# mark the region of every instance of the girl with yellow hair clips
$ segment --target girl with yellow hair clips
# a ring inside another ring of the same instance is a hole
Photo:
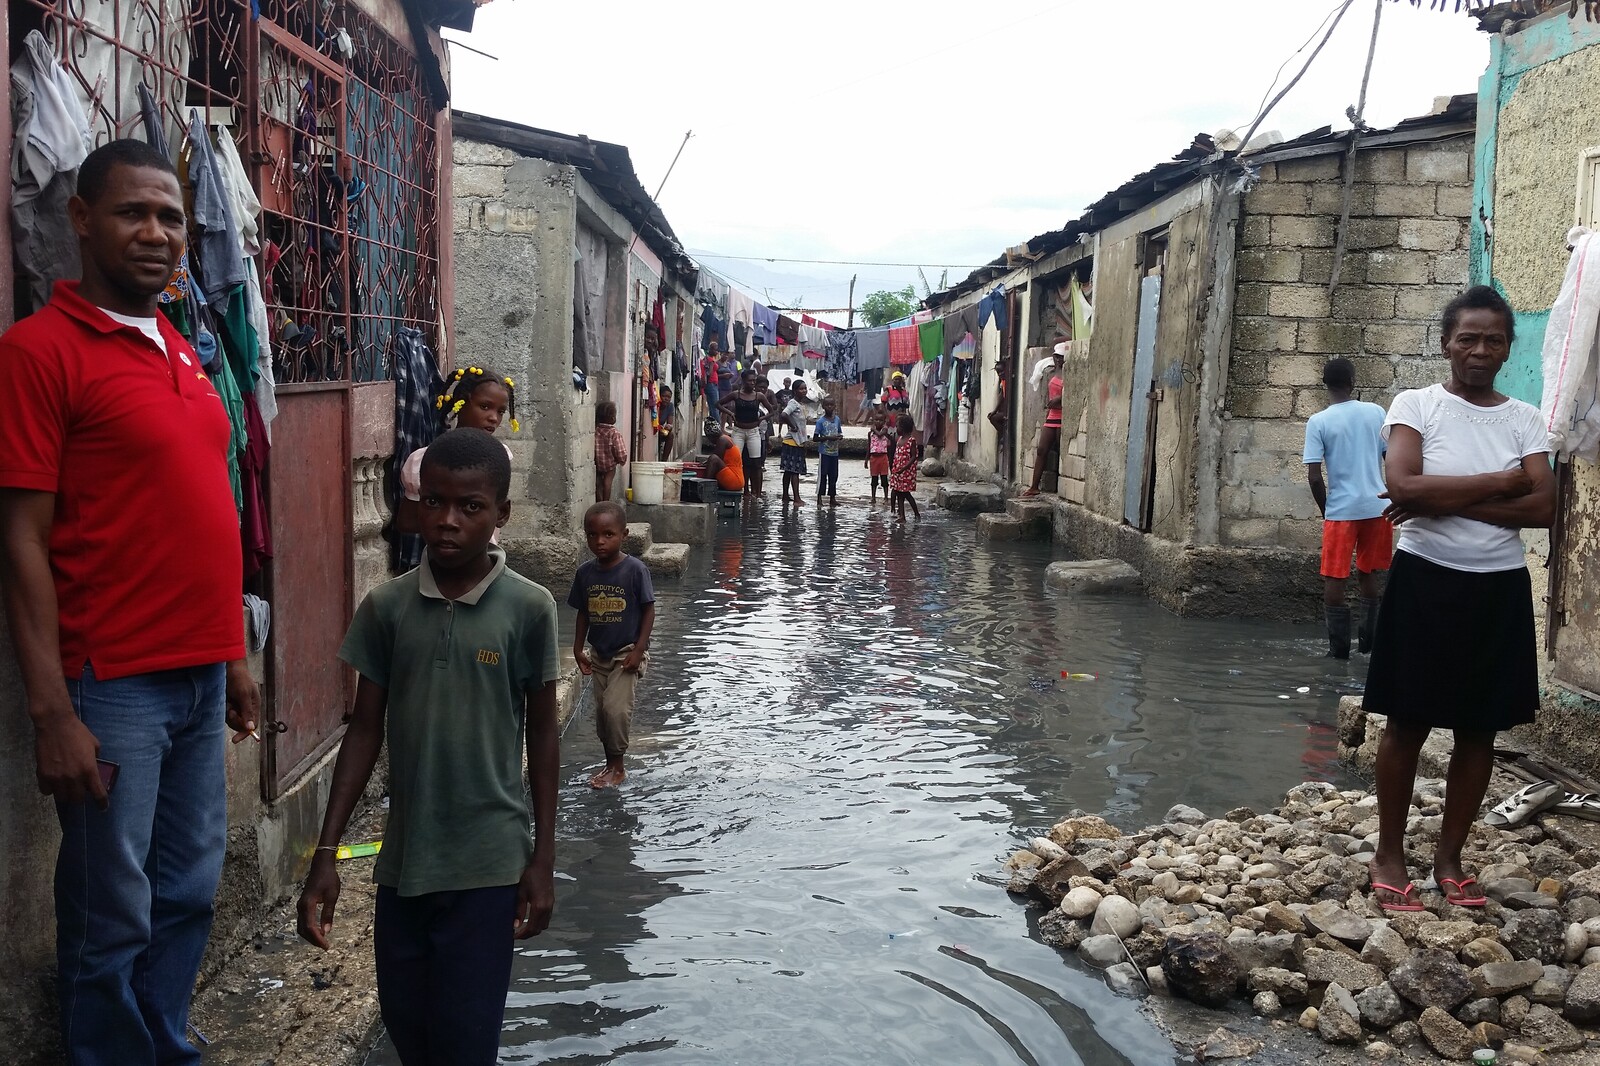
[[[446,387],[436,399],[435,406],[442,418],[442,429],[474,428],[493,434],[505,422],[513,433],[521,431],[515,410],[515,385],[512,379],[476,365],[456,369],[447,380]],[[420,469],[425,447],[412,452],[401,466],[400,481],[403,493],[396,519],[396,529],[403,534],[419,532],[417,505],[420,501]]]

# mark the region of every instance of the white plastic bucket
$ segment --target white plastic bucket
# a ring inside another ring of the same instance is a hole
[[[670,462],[665,464],[663,484],[663,500],[674,503],[681,501],[684,464],[680,462]]]
[[[633,502],[643,505],[660,505],[663,499],[666,464],[658,462],[640,462],[632,463],[632,476]]]

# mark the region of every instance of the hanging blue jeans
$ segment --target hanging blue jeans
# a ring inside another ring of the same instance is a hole
[[[202,1057],[186,1037],[190,999],[210,929],[226,843],[225,740],[225,667],[218,664],[98,681],[88,666],[67,684],[77,714],[100,743],[99,757],[121,767],[104,812],[91,803],[57,805],[62,832],[55,883],[61,1024],[71,1066],[198,1066]]]

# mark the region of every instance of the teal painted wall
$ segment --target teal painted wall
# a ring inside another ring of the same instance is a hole
[[[1471,221],[1470,277],[1474,284],[1490,284],[1504,295],[1507,289],[1493,271],[1493,244],[1488,235],[1494,219],[1494,197],[1500,113],[1515,95],[1524,74],[1533,69],[1568,56],[1584,48],[1600,46],[1600,27],[1581,19],[1569,20],[1563,10],[1560,17],[1548,18],[1510,36],[1497,35],[1492,38],[1489,65],[1480,81],[1474,187],[1474,217]],[[1542,345],[1551,309],[1517,311],[1516,338],[1508,364],[1496,383],[1505,393],[1538,406],[1542,397]],[[1573,101],[1574,106],[1593,106],[1589,101]]]

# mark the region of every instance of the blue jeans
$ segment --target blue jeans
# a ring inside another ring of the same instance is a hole
[[[226,843],[225,736],[225,666],[217,664],[99,682],[87,665],[80,679],[68,679],[68,690],[79,717],[100,742],[99,757],[121,766],[105,812],[91,804],[57,804],[62,833],[55,883],[61,1025],[71,1066],[198,1066],[202,1057],[186,1038],[190,998],[210,929]]]

